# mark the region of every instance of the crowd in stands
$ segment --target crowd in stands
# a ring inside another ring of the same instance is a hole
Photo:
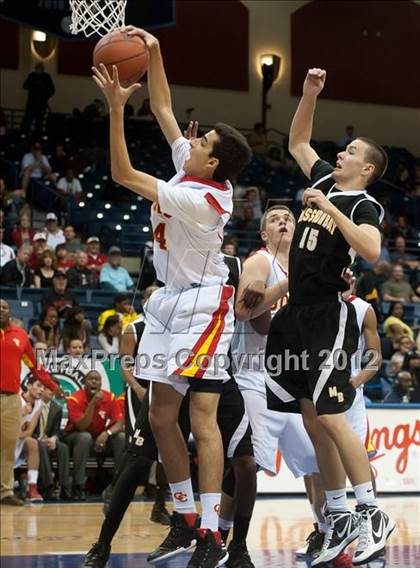
[[[34,347],[48,352],[53,348],[76,359],[94,348],[100,348],[107,354],[118,354],[121,335],[125,327],[139,316],[143,294],[157,283],[152,261],[152,245],[149,226],[136,226],[136,233],[143,233],[140,247],[137,240],[134,250],[120,239],[117,226],[98,221],[92,223],[79,220],[90,199],[92,204],[100,191],[104,215],[125,206],[128,218],[137,206],[130,193],[110,181],[107,153],[100,125],[107,121],[102,101],[96,99],[81,112],[74,111],[70,117],[51,116],[41,136],[34,138],[9,130],[5,120],[0,133],[0,295],[12,301],[12,317],[27,330]],[[357,294],[372,304],[377,314],[384,361],[376,377],[366,387],[366,397],[373,402],[405,403],[420,402],[420,325],[419,233],[420,162],[401,149],[391,155],[389,177],[375,195],[386,206],[387,214],[382,227],[382,256],[375,265],[359,260],[353,268],[357,276]],[[44,496],[83,499],[88,455],[113,455],[118,461],[124,444],[121,405],[112,393],[102,390],[100,374],[93,372],[86,376],[84,386],[67,400],[68,424],[62,432],[63,409],[53,398],[52,392],[30,378],[23,396],[25,401],[21,450],[27,461],[30,500],[41,500],[31,466],[39,461],[39,486]],[[261,124],[256,124],[248,139],[255,153],[252,166],[235,183],[235,206],[232,218],[226,229],[223,253],[246,259],[261,246],[258,236],[260,221],[265,208],[280,200],[298,212],[300,195],[305,183],[283,145],[274,142]],[[138,112],[127,104],[128,135],[136,152],[133,163],[151,158],[141,166],[165,178],[171,175],[170,155],[158,132],[149,104],[146,99]],[[348,126],[339,144],[327,143],[319,153],[327,158],[354,137],[354,127]],[[141,263],[130,273],[124,265],[129,256],[141,257]],[[13,313],[13,308],[25,303],[33,306],[32,314]],[[79,144],[80,129],[90,143],[83,147]],[[93,417],[87,427],[83,421],[88,409]],[[57,481],[53,481],[52,464],[58,463]],[[49,198],[47,207],[41,196],[46,188]],[[72,486],[69,471],[71,459],[73,463]],[[144,134],[145,142],[138,141],[139,132]],[[145,158],[138,157],[140,147]]]

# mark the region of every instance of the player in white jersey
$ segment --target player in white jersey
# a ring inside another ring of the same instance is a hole
[[[261,221],[261,236],[266,246],[245,262],[240,280],[236,306],[237,322],[232,347],[234,375],[243,396],[252,431],[252,439],[256,463],[261,468],[275,475],[277,450],[280,448],[283,458],[296,478],[318,472],[318,468],[312,444],[306,431],[300,414],[274,412],[267,408],[265,381],[264,355],[268,329],[264,329],[264,324],[270,321],[271,315],[287,302],[287,272],[289,251],[295,224],[294,216],[287,207],[280,205],[268,208]],[[256,310],[246,309],[246,295],[249,295],[250,286],[255,287],[256,280],[260,281],[260,286],[264,286],[265,297]]]
[[[237,175],[251,158],[251,151],[244,137],[232,127],[219,123],[201,138],[184,139],[173,113],[169,88],[164,69],[158,40],[144,30],[128,27],[126,33],[143,38],[149,50],[148,85],[152,110],[170,146],[177,173],[169,183],[134,169],[131,164],[124,136],[124,106],[130,96],[140,85],[122,88],[119,83],[117,70],[114,66],[112,79],[104,66],[94,70],[94,80],[104,93],[110,108],[110,140],[112,176],[115,181],[154,202],[152,220],[154,235],[154,262],[158,277],[166,285],[151,297],[145,310],[147,325],[139,346],[144,363],[139,372],[142,379],[154,381],[150,412],[150,421],[172,492],[175,512],[168,538],[176,545],[177,534],[194,530],[198,545],[188,565],[192,568],[212,568],[221,564],[228,556],[222,547],[217,514],[220,502],[223,462],[222,442],[216,419],[218,402],[223,383],[228,377],[226,370],[216,363],[227,355],[233,326],[233,287],[225,285],[229,274],[220,251],[223,239],[223,228],[232,213],[232,187],[228,179]],[[182,397],[189,387],[191,427],[196,442],[200,465],[199,481],[202,510],[201,527],[196,530],[197,516],[191,482],[188,453],[177,422]]]

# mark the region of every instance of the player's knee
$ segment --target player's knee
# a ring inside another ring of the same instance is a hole
[[[248,478],[252,477],[256,475],[256,465],[255,460],[253,456],[240,456],[234,458],[233,465],[234,471],[237,478],[239,477]]]
[[[25,445],[28,451],[29,451],[33,452],[38,451],[38,442],[35,438],[29,437],[25,439]]]

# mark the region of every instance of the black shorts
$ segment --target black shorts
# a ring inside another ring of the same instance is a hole
[[[251,434],[252,434],[248,419],[246,415],[243,399],[236,382],[233,378],[228,381],[223,383],[223,388],[219,403],[218,409],[217,420],[223,441],[224,453],[225,459],[241,456],[254,456],[252,445]]]
[[[267,341],[265,360],[266,368],[271,379],[267,380],[267,400],[269,409],[283,411],[295,411],[296,401],[307,398],[313,401],[318,415],[342,413],[351,407],[355,394],[355,390],[349,381],[351,376],[351,357],[358,348],[359,330],[354,306],[349,302],[339,301],[307,305],[288,304],[274,316]]]
[[[223,384],[223,390],[219,402],[217,419],[223,442],[225,459],[240,456],[253,456],[251,437],[251,430],[245,412],[243,399],[235,381],[231,379]],[[128,450],[138,456],[143,456],[153,461],[158,460],[158,452],[149,419],[149,391],[147,391],[136,420],[134,431]],[[191,430],[189,415],[189,392],[182,399],[178,421],[184,440],[188,442]]]

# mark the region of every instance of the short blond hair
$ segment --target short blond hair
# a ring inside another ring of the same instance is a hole
[[[296,225],[296,220],[293,213],[290,208],[285,205],[278,204],[280,205],[274,205],[268,208],[264,213],[261,219],[260,226],[260,232],[264,231],[266,227],[266,220],[269,212],[273,211],[274,210],[283,210],[288,212],[291,218]]]

